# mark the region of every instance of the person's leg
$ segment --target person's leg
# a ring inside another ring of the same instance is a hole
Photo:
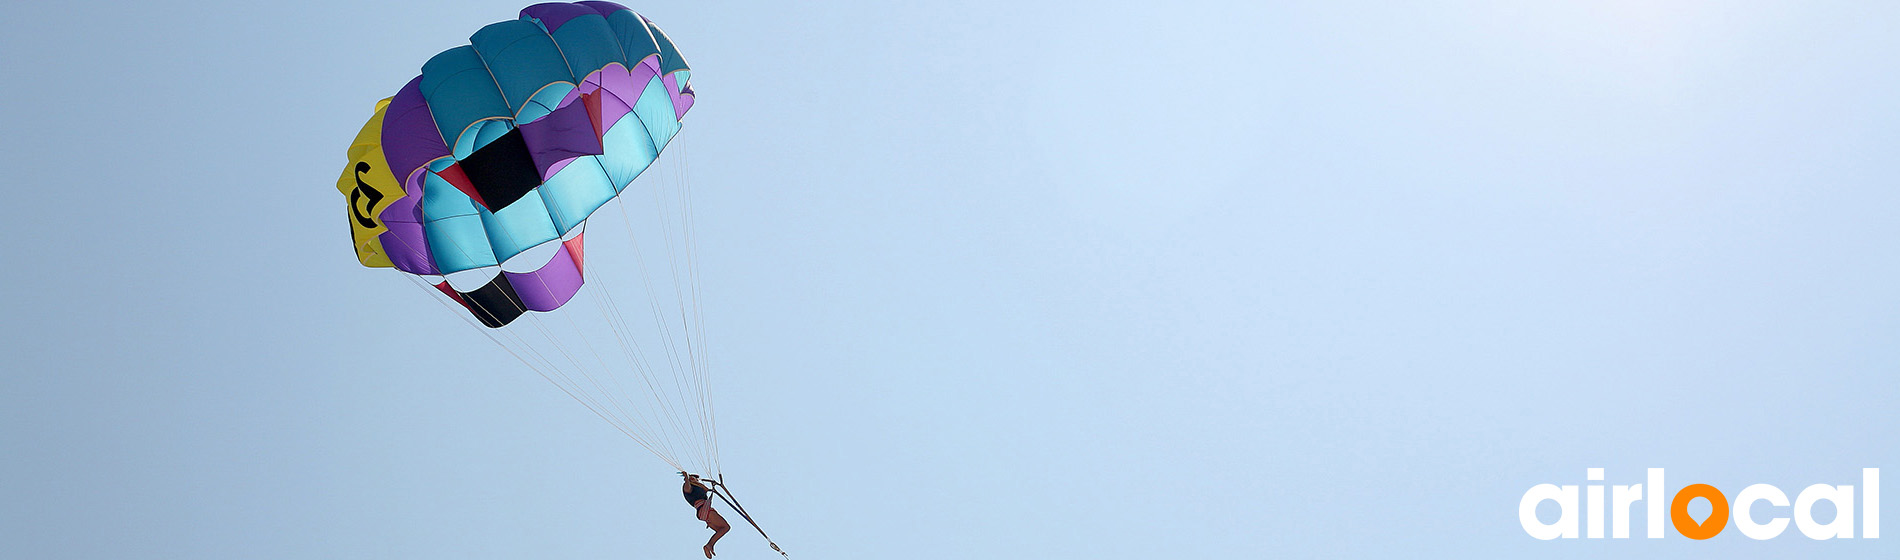
[[[706,520],[709,527],[715,532],[703,548],[707,558],[712,558],[714,554],[714,545],[719,540],[730,530],[731,526],[718,512],[710,507],[706,507],[707,515]]]

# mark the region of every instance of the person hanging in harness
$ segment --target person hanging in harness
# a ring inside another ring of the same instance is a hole
[[[731,528],[730,524],[713,508],[709,500],[711,492],[709,488],[696,474],[681,473],[685,479],[682,488],[686,501],[695,508],[697,518],[705,523],[715,533],[703,547],[703,551],[708,560],[714,556],[714,546]]]

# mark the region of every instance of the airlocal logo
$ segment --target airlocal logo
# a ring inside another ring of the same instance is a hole
[[[1611,538],[1629,538],[1630,512],[1634,503],[1643,502],[1648,539],[1664,538],[1664,520],[1668,519],[1678,534],[1701,541],[1721,534],[1732,518],[1738,531],[1754,540],[1774,539],[1786,530],[1790,520],[1776,515],[1760,523],[1750,509],[1760,501],[1782,508],[1791,505],[1786,492],[1769,484],[1753,484],[1736,493],[1732,502],[1718,489],[1706,484],[1693,484],[1679,489],[1668,502],[1664,502],[1664,468],[1648,468],[1644,484],[1611,485],[1610,502],[1606,507],[1603,484],[1584,485],[1587,507],[1579,507],[1579,486],[1571,485],[1537,484],[1524,493],[1517,512],[1523,529],[1536,539],[1579,538],[1579,514],[1586,516],[1586,538],[1603,539],[1606,508],[1611,519]],[[1803,535],[1818,540],[1855,537],[1856,488],[1851,485],[1814,484],[1803,489],[1793,500],[1793,522]],[[1863,468],[1860,489],[1861,537],[1870,539],[1879,538],[1879,468]],[[1561,514],[1554,523],[1544,523],[1537,517],[1537,506],[1546,501],[1556,502]],[[1821,501],[1830,502],[1836,512],[1831,521],[1821,524],[1814,517],[1814,506]],[[1695,499],[1706,499],[1712,508],[1708,516],[1698,522],[1688,510]],[[1604,481],[1604,468],[1588,468],[1588,481]]]

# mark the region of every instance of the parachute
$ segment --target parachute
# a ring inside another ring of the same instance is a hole
[[[664,33],[648,20],[614,3],[585,2],[529,6],[517,20],[487,25],[470,38],[471,44],[441,52],[422,66],[422,73],[378,105],[349,151],[352,162],[338,182],[339,190],[349,197],[352,231],[359,259],[367,267],[390,267],[419,276],[443,276],[436,285],[490,328],[505,326],[527,311],[553,311],[569,301],[583,282],[582,222],[644,172],[673,137],[694,98],[688,68]]]
[[[420,73],[382,101],[351,143],[337,188],[346,199],[354,249],[362,266],[395,268],[530,368],[678,470],[719,471],[704,328],[700,319],[697,260],[693,255],[691,197],[683,166],[639,186],[634,182],[666,155],[695,99],[690,70],[669,37],[649,20],[616,3],[589,2],[536,4],[520,11],[519,18],[484,26],[466,44],[441,52],[422,65]],[[584,230],[597,211],[616,200],[645,292],[624,292],[608,284],[583,291],[582,285],[608,277],[587,261]],[[652,326],[627,320],[615,298],[642,294],[653,317]],[[665,270],[649,265],[641,244],[665,246]],[[579,300],[591,301],[595,314],[568,311]],[[631,197],[651,206],[652,213],[628,211]]]

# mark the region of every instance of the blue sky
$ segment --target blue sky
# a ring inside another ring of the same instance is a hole
[[[1900,256],[1893,151],[1900,145],[1899,8],[1875,3],[1274,3],[640,4],[691,60],[699,102],[685,120],[726,472],[759,519],[796,558],[1519,557],[1893,557],[1893,539],[1750,541],[1731,529],[1713,540],[1535,541],[1516,524],[1517,499],[1535,483],[1582,484],[1586,467],[1606,467],[1610,484],[1639,484],[1643,467],[1667,467],[1671,486],[1857,484],[1861,467],[1895,468]],[[12,132],[0,138],[10,203],[0,393],[0,547],[21,558],[692,558],[702,537],[667,468],[505,355],[394,274],[355,264],[334,182],[356,128],[428,58],[522,5],[488,2],[15,5],[1,61]],[[757,537],[736,529],[721,558],[772,558]]]

